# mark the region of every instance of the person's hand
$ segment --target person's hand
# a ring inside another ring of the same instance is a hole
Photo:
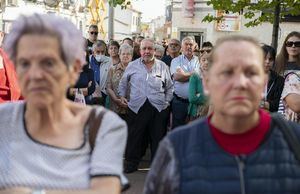
[[[127,99],[124,97],[120,97],[121,102],[120,106],[124,108],[126,108],[128,105]]]
[[[176,71],[175,75],[176,73],[178,77],[179,76],[189,76],[193,73],[194,73],[194,71],[192,72],[186,72],[181,68],[177,68]]]
[[[123,108],[127,108],[127,99],[123,97],[116,99],[115,102],[117,105]]]
[[[120,98],[119,98],[115,100],[115,103],[119,106],[123,105],[122,104],[122,102]]]
[[[120,107],[125,108],[129,107],[128,106],[128,104],[126,103],[121,102]]]
[[[176,71],[176,73],[180,74],[184,74],[185,73],[183,69],[181,68],[177,68]]]
[[[0,194],[31,194],[32,192],[33,191],[29,188],[23,187],[18,187],[14,188],[9,188],[4,190],[0,190]]]

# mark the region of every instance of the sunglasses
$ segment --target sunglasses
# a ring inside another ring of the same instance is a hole
[[[211,52],[211,49],[206,49],[208,50],[200,50],[200,53],[203,54],[204,52],[209,53]]]
[[[180,46],[179,44],[172,44],[172,43],[167,46],[174,48]]]
[[[90,32],[91,35],[98,35],[98,32]]]
[[[291,41],[287,41],[286,43],[286,47],[292,47],[294,45],[296,47],[300,47],[300,41],[294,41],[296,42]]]

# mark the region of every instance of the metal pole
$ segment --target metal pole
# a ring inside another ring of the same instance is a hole
[[[108,28],[108,41],[113,40],[114,38],[114,7],[111,5],[109,5],[109,13]]]

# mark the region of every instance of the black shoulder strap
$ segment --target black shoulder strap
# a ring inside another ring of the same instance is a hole
[[[104,109],[99,113],[97,113],[97,108],[93,108],[91,111],[88,122],[89,136],[89,141],[91,149],[91,153],[92,152],[94,148],[97,135],[99,129],[101,125],[103,117],[106,112],[106,110]]]
[[[284,76],[284,80],[285,79],[289,76],[293,74],[294,75],[296,75],[300,80],[300,77],[296,72],[292,71],[288,73]]]
[[[277,113],[273,113],[272,116],[272,118],[276,125],[280,127],[279,128],[282,132],[288,143],[291,149],[294,153],[297,160],[300,161],[300,144],[299,139],[298,139],[296,134],[295,134],[294,130],[291,125],[289,125],[285,119],[279,114]]]

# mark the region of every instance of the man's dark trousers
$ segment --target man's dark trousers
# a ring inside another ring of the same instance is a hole
[[[139,110],[137,114],[129,109],[128,116],[128,136],[127,145],[126,149],[125,156],[126,163],[131,165],[137,167],[140,161],[143,148],[143,142],[145,135],[149,135],[150,137],[151,158],[153,159],[159,143],[161,139],[165,136],[167,129],[167,121],[169,113],[169,107],[165,109],[160,112],[147,100],[146,101]]]
[[[187,116],[188,110],[188,104],[189,106],[188,100],[184,101],[174,96],[172,102],[172,129],[173,129],[179,126],[187,124],[186,123]]]

